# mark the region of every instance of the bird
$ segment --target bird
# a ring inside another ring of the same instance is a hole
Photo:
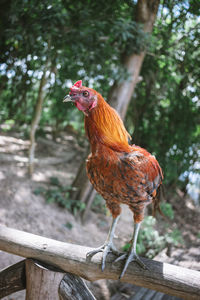
[[[112,217],[112,221],[106,241],[103,245],[87,253],[87,257],[90,258],[98,252],[102,252],[102,260],[101,267],[103,272],[105,268],[107,255],[111,252],[118,256],[114,261],[126,260],[119,278],[123,277],[130,263],[134,261],[144,269],[149,269],[136,252],[137,239],[141,224],[144,218],[145,207],[152,202],[154,208],[159,208],[159,200],[156,196],[158,189],[162,183],[163,177],[163,172],[156,158],[145,149],[139,146],[128,144],[131,138],[124,125],[122,120],[116,110],[109,105],[104,99],[100,93],[93,89],[82,85],[82,80],[78,80],[70,89],[69,94],[64,97],[63,102],[73,102],[79,111],[81,111],[85,114],[84,122],[86,134],[89,140],[91,151],[86,161],[86,170],[89,179],[96,191],[105,199],[107,207],[111,213]],[[116,248],[113,241],[115,231],[121,212],[121,204],[126,204],[133,213],[134,229],[132,241],[129,253],[120,253]]]

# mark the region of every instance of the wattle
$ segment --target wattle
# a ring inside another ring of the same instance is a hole
[[[75,106],[77,107],[79,111],[84,111],[85,109],[85,108],[81,103],[77,102],[75,102]]]

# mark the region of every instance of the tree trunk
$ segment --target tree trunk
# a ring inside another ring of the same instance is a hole
[[[32,176],[34,170],[34,166],[35,148],[36,144],[35,139],[35,135],[41,116],[43,103],[44,101],[44,88],[46,84],[47,79],[46,76],[48,64],[48,60],[47,60],[43,73],[40,83],[37,100],[35,112],[31,125],[30,134],[30,139],[29,158],[29,175]]]
[[[140,72],[145,55],[145,50],[139,54],[133,53],[131,55],[124,57],[122,63],[126,69],[130,76],[130,80],[127,80],[119,84],[116,81],[111,89],[108,99],[108,102],[116,109],[124,121],[126,113],[137,83],[140,81],[138,76]],[[138,23],[143,25],[144,32],[148,33],[152,33],[153,26],[157,13],[159,4],[159,0],[138,0],[136,12],[136,18],[135,18]],[[78,193],[80,195],[84,195],[84,199],[82,198],[80,199],[86,203],[86,209],[83,215],[83,221],[86,217],[86,215],[89,210],[94,198],[96,193],[92,191],[93,189],[86,176],[82,176],[83,180],[79,182],[80,190]],[[77,177],[79,177],[79,172],[81,172],[81,174],[85,174],[83,168],[85,168],[85,164],[82,162],[81,167],[75,179],[74,182],[77,182]]]
[[[132,53],[131,55],[124,57],[123,64],[130,76],[130,80],[126,80],[120,84],[115,83],[113,87],[109,96],[111,106],[113,106],[118,112],[123,120],[124,120],[126,113],[137,83],[139,82],[139,75],[145,55],[145,51],[138,54]],[[152,33],[153,26],[157,13],[160,0],[138,0],[136,12],[136,22],[143,25],[143,29],[145,33]]]
[[[145,53],[143,52],[139,54],[133,54],[125,58],[123,64],[127,71],[130,75],[131,79],[125,81],[120,84],[115,83],[110,93],[109,98],[111,106],[115,108],[120,115],[123,121],[125,119],[126,113],[133,94],[135,88],[137,83],[139,80],[138,78],[141,67],[144,59]]]

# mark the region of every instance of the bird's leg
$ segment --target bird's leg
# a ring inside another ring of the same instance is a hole
[[[134,224],[134,228],[133,239],[130,251],[127,257],[127,254],[124,254],[117,258],[115,261],[116,262],[118,261],[126,258],[126,261],[121,274],[119,278],[119,279],[123,277],[127,269],[130,262],[132,261],[136,261],[143,269],[147,269],[147,267],[139,257],[136,252],[136,247],[138,235],[141,223],[141,222]]]
[[[113,218],[107,238],[105,242],[102,246],[87,253],[87,257],[90,257],[94,255],[99,252],[103,252],[102,261],[102,271],[104,271],[105,267],[106,258],[108,253],[111,252],[118,255],[119,253],[115,247],[113,243],[114,234],[118,220],[119,220],[120,215],[119,215],[115,218]]]

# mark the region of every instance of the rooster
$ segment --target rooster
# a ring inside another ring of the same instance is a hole
[[[109,209],[112,215],[112,222],[107,239],[102,246],[88,253],[88,258],[99,252],[103,252],[102,259],[102,271],[104,270],[107,256],[110,251],[115,254],[119,254],[113,243],[114,234],[121,211],[120,203],[127,204],[133,213],[134,223],[134,230],[132,242],[129,253],[119,255],[115,261],[124,260],[125,258],[125,262],[120,278],[124,275],[130,262],[135,260],[143,269],[148,269],[136,252],[136,246],[139,229],[144,216],[145,207],[152,202],[155,208],[160,205],[156,197],[156,192],[162,181],[163,177],[161,168],[155,157],[141,147],[134,145],[129,145],[128,140],[130,136],[117,112],[108,104],[98,92],[91,88],[83,86],[81,79],[71,87],[69,95],[65,96],[64,102],[72,101],[78,109],[84,113],[85,117],[85,130],[89,140],[91,148],[91,153],[88,157],[86,166],[88,178],[98,193],[105,199],[107,208]]]

